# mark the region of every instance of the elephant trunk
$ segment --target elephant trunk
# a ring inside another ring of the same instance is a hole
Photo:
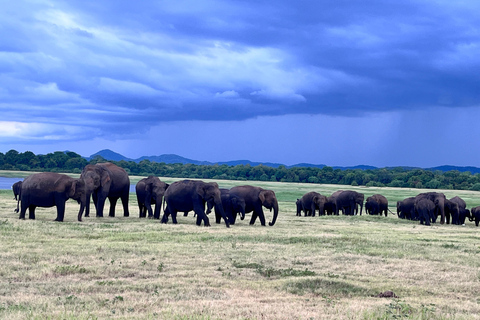
[[[220,195],[217,196],[219,197],[215,196],[214,200],[214,204],[215,212],[218,212],[223,218],[225,222],[227,228],[231,227],[230,226],[230,219],[227,217],[223,207]]]
[[[278,205],[278,201],[275,199],[273,206],[274,212],[273,219],[270,223],[269,221],[269,226],[273,226],[276,222],[278,215],[279,208]]]
[[[155,206],[155,210],[153,214],[153,218],[156,219],[160,219],[161,208],[162,206],[163,200],[163,196],[158,196],[160,197],[157,197]]]

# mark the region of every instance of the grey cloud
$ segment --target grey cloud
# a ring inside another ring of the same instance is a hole
[[[101,110],[106,135],[113,131],[130,132],[131,124],[137,122],[153,124],[160,122],[182,120],[229,120],[246,119],[263,115],[280,115],[296,113],[340,115],[360,115],[364,113],[406,109],[423,109],[437,105],[452,107],[480,106],[480,76],[477,71],[480,61],[476,53],[480,45],[477,34],[480,11],[476,2],[464,2],[456,6],[446,2],[410,1],[387,4],[383,1],[283,1],[211,1],[193,2],[171,1],[161,2],[101,1],[53,1],[51,6],[36,5],[17,11],[12,6],[5,13],[15,12],[15,19],[2,19],[0,53],[0,95],[4,101],[23,107],[26,114],[9,113],[15,121],[37,116],[33,107],[43,107],[43,117],[58,117],[56,106],[70,106],[78,117],[88,117],[84,110]]]

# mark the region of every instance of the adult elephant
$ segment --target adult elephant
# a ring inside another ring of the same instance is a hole
[[[411,220],[417,220],[415,212],[415,197],[408,197],[403,200],[399,201],[397,201],[397,214],[398,218],[406,219]]]
[[[210,226],[209,220],[205,212],[205,203],[213,201],[216,212],[217,210],[223,218],[227,227],[230,225],[229,220],[226,216],[222,204],[221,193],[217,183],[212,182],[207,183],[199,180],[183,180],[172,183],[167,189],[164,196],[166,205],[161,222],[166,224],[168,221],[168,216],[171,215],[173,223],[177,225],[177,212],[185,212],[194,211],[197,219],[196,224],[200,226],[202,221],[204,222],[204,226]]]
[[[96,217],[103,217],[103,212],[106,199],[108,198],[110,204],[109,217],[115,217],[115,206],[118,199],[120,198],[122,202],[125,217],[129,217],[129,210],[128,206],[130,185],[130,180],[126,171],[122,168],[112,163],[107,162],[105,163],[98,163],[94,165],[89,165],[85,166],[79,178],[84,182],[86,195],[85,212],[85,217],[88,217],[90,212],[90,197],[92,196],[96,211]],[[78,222],[82,219],[83,210],[80,210],[78,216]]]
[[[71,198],[82,204],[81,200],[85,198],[85,187],[82,180],[72,178],[66,175],[52,172],[38,173],[25,178],[21,186],[21,206],[19,219],[25,219],[25,215],[27,208],[29,211],[29,219],[35,219],[35,211],[36,207],[51,207],[56,206],[57,210],[57,216],[55,221],[63,221],[65,212],[65,204],[67,200]]]
[[[415,202],[425,198],[431,200],[435,205],[435,211],[434,218],[433,222],[435,222],[438,215],[442,216],[441,217],[440,223],[443,224],[445,223],[445,206],[446,198],[444,194],[442,193],[432,192],[429,192],[425,193],[421,193],[415,197]]]
[[[236,218],[239,213],[242,221],[245,217],[245,201],[239,197],[235,195],[230,194],[230,189],[220,188],[222,204],[225,214],[229,220],[230,224],[235,224]],[[213,200],[207,203],[207,209],[206,214],[209,214],[214,206]],[[216,209],[215,211],[216,222],[217,224],[221,223],[222,216]]]
[[[12,190],[14,194],[14,198],[17,202],[17,208],[13,211],[19,213],[19,205],[21,198],[21,191],[22,181],[17,181],[19,182],[15,182],[12,186]]]
[[[319,211],[319,215],[325,215],[325,204],[327,201],[327,197],[317,192],[312,191],[304,194],[300,200],[305,216],[315,216],[317,210]],[[297,208],[297,216],[298,214],[298,206]]]
[[[265,221],[265,217],[262,206],[270,210],[274,209],[273,220],[269,223],[270,227],[274,225],[278,216],[278,202],[274,191],[261,188],[249,185],[244,185],[242,186],[237,186],[230,189],[230,194],[236,196],[241,199],[245,202],[245,213],[253,212],[250,222],[250,225],[253,225],[258,217],[260,220],[262,226],[266,225]]]
[[[374,194],[366,199],[365,208],[367,213],[371,215],[382,215],[382,212],[386,218],[388,211],[388,201],[386,197],[380,194]]]
[[[435,220],[435,213],[434,215],[436,205],[433,201],[426,197],[422,197],[415,202],[415,211],[417,216],[420,221],[420,224],[430,225],[431,220],[433,223]]]
[[[360,215],[362,214],[364,198],[364,194],[354,191],[349,190],[340,192],[335,200],[335,214],[338,216],[339,210],[343,210],[347,215],[351,215],[356,214],[356,206],[359,205],[360,207]]]
[[[450,214],[452,217],[452,224],[459,225],[463,225],[465,222],[465,218],[471,214],[467,208],[466,210],[466,202],[458,196],[452,198],[445,201],[445,213],[446,223],[449,224],[450,222]]]
[[[475,222],[475,224],[478,228],[480,221],[480,206],[476,206],[478,207],[474,207],[470,210],[470,214],[468,216],[470,222],[476,221]]]
[[[152,175],[142,179],[136,184],[136,191],[137,201],[139,209],[139,218],[145,218],[148,211],[148,218],[160,219],[160,213],[163,200],[164,194],[169,185],[167,183],[163,182],[157,177]],[[155,211],[152,210],[152,205],[155,205]]]

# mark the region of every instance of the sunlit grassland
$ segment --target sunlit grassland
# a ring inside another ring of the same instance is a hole
[[[212,228],[196,227],[193,215],[178,218],[179,224],[164,224],[148,219],[139,219],[135,194],[130,195],[130,218],[123,217],[121,208],[117,204],[117,218],[84,218],[83,222],[75,221],[79,206],[74,201],[68,201],[65,223],[54,222],[56,208],[38,208],[35,220],[19,220],[13,210],[16,206],[11,190],[0,190],[0,319],[103,319],[108,318],[141,319],[410,319],[480,319],[480,229],[468,221],[465,227],[438,224],[428,227],[402,220],[391,214],[387,217],[369,216],[295,217],[295,200],[308,191],[316,191],[328,195],[337,190],[354,189],[369,195],[381,193],[389,199],[390,209],[395,212],[396,201],[426,191],[417,189],[373,188],[330,185],[216,180],[221,187],[229,188],[236,185],[251,184],[274,190],[279,200],[280,211],[276,226],[248,225],[249,217],[228,228],[215,224],[211,214]],[[469,208],[480,204],[480,192],[441,190],[450,198],[457,195],[466,200]],[[376,294],[392,290],[399,298],[376,298]],[[160,178],[168,183],[181,179]],[[273,215],[265,209],[268,222]],[[133,184],[142,177],[131,177]]]

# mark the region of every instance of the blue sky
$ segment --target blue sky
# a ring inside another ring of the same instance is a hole
[[[262,162],[277,162],[289,165],[303,162],[332,165],[416,166],[427,167],[445,164],[480,167],[480,139],[476,124],[480,115],[480,2],[476,1],[259,1],[125,1],[121,0],[91,1],[25,1],[1,1],[0,22],[0,153],[12,149],[42,153],[70,150],[86,156],[107,148],[131,158],[172,153],[197,160],[224,161],[243,159]]]

